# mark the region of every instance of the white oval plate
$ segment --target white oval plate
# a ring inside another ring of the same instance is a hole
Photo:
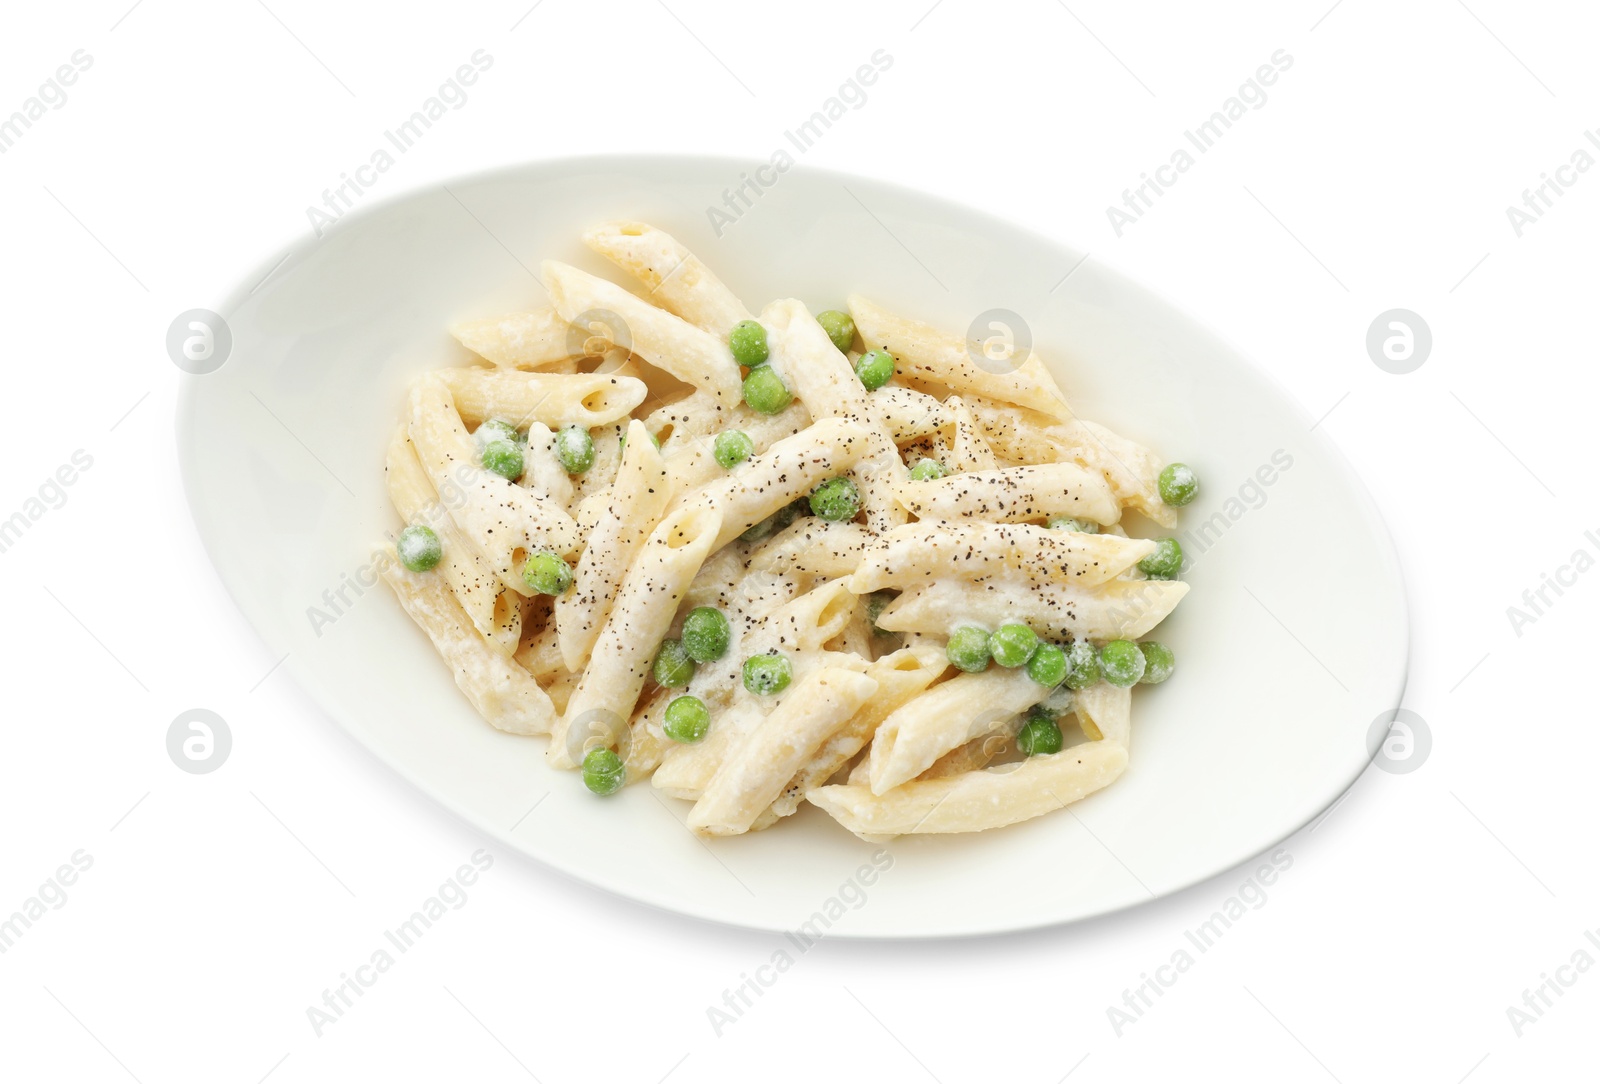
[[[214,374],[187,377],[177,425],[184,480],[198,530],[227,587],[274,653],[326,712],[421,790],[507,846],[593,884],[674,911],[749,927],[875,937],[955,936],[1024,929],[1106,913],[1184,888],[1270,848],[1330,804],[1370,762],[1369,726],[1401,702],[1409,626],[1400,571],[1382,521],[1344,460],[1285,395],[1217,335],[1146,289],[1049,240],[976,211],[871,180],[792,168],[717,236],[707,216],[749,166],[735,161],[684,157],[615,157],[538,163],[475,177],[364,209],[267,263],[220,307],[232,329],[232,355]],[[578,240],[583,227],[614,216],[649,220],[681,238],[756,310],[771,298],[796,296],[817,312],[856,291],[958,334],[988,308],[1018,311],[1077,411],[1196,467],[1203,495],[1181,515],[1193,591],[1159,632],[1180,660],[1170,683],[1136,690],[1130,768],[1118,782],[1067,811],[978,836],[904,838],[884,848],[879,871],[858,872],[876,850],[810,807],[768,832],[703,842],[681,824],[687,807],[639,785],[605,801],[541,762],[546,741],[501,735],[477,718],[426,640],[366,568],[372,546],[397,526],[383,489],[383,456],[409,378],[425,369],[468,360],[445,331],[452,322],[546,303],[531,269],[548,256],[611,274]]]

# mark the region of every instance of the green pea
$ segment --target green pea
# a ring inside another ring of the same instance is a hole
[[[1194,471],[1184,463],[1172,463],[1163,468],[1158,477],[1158,490],[1163,503],[1172,506],[1181,506],[1189,504],[1196,496],[1198,489],[1198,478]]]
[[[1074,642],[1067,648],[1066,653],[1069,669],[1065,680],[1066,687],[1072,690],[1081,690],[1097,684],[1101,679],[1101,675],[1098,656],[1092,645],[1087,640],[1079,640]]]
[[[878,627],[877,621],[888,604],[898,597],[898,592],[891,590],[879,590],[868,595],[866,599],[867,614],[872,625],[873,630],[876,635],[885,636],[894,635],[891,631]]]
[[[1047,755],[1059,752],[1063,744],[1062,732],[1057,722],[1046,714],[1033,713],[1017,735],[1017,747],[1025,756]]]
[[[743,665],[743,684],[748,691],[757,695],[771,695],[781,692],[789,685],[792,678],[792,667],[787,657],[780,654],[765,654],[748,658]]]
[[[1061,684],[1066,678],[1069,668],[1066,653],[1058,646],[1048,643],[1041,643],[1026,664],[1026,672],[1033,681],[1043,686],[1053,688]]]
[[[403,565],[412,572],[425,572],[437,566],[442,556],[441,542],[435,532],[428,527],[419,525],[406,527],[396,539],[396,551]]]
[[[862,355],[856,363],[855,372],[865,388],[870,391],[884,386],[895,373],[895,358],[886,350],[872,350]]]
[[[512,482],[521,477],[524,471],[524,457],[521,448],[515,441],[498,439],[490,442],[483,449],[481,460],[482,466],[494,473]]]
[[[589,751],[582,761],[582,778],[586,787],[596,794],[603,796],[610,795],[621,789],[625,781],[625,765],[617,753],[607,748],[597,748]]]
[[[684,695],[676,698],[670,702],[664,714],[663,731],[672,741],[684,744],[692,744],[701,741],[707,733],[710,722],[709,712],[704,703],[694,696]]]
[[[683,623],[681,642],[686,655],[696,663],[708,663],[722,657],[728,648],[730,637],[729,623],[723,614],[715,607],[703,606],[692,609],[686,616]]]
[[[1175,668],[1175,656],[1169,647],[1157,641],[1144,641],[1138,644],[1146,662],[1144,673],[1140,680],[1140,684],[1159,684],[1170,678]]]
[[[526,437],[511,424],[501,419],[487,419],[482,422],[473,434],[483,443],[501,440],[515,442],[525,442]]]
[[[735,360],[741,365],[753,368],[767,362],[769,355],[766,329],[757,321],[747,320],[736,324],[730,333],[729,346]]]
[[[1099,663],[1102,675],[1108,683],[1121,688],[1129,687],[1140,681],[1146,669],[1145,656],[1136,643],[1128,640],[1115,640],[1104,644],[1100,650]]]
[[[812,513],[825,520],[840,522],[853,519],[859,510],[860,504],[859,490],[853,481],[845,477],[837,477],[822,483],[810,495],[809,506]]]
[[[742,431],[728,430],[718,434],[714,441],[713,448],[714,458],[724,469],[730,469],[747,460],[754,453],[754,444],[750,437]]]
[[[816,316],[817,322],[821,325],[836,348],[842,353],[847,353],[854,340],[856,329],[852,317],[847,313],[837,310],[825,310]]]
[[[1039,639],[1032,629],[1023,624],[1011,623],[1002,626],[988,637],[989,652],[999,665],[1011,669],[1025,665],[1039,647]]]
[[[935,480],[946,476],[946,470],[938,460],[930,458],[925,458],[920,460],[910,469],[909,476],[911,480],[916,481]]]
[[[572,567],[559,555],[547,549],[532,554],[523,567],[522,576],[529,587],[540,594],[559,596],[569,589],[573,580]]]
[[[788,407],[792,401],[792,395],[779,376],[768,366],[760,366],[751,370],[742,383],[742,393],[744,402],[757,412],[766,415],[776,415]]]
[[[950,663],[958,669],[970,673],[977,673],[986,669],[990,659],[990,638],[987,631],[977,626],[963,626],[952,631],[947,642],[946,654]]]
[[[695,671],[695,663],[688,655],[678,639],[664,639],[659,647],[653,663],[652,676],[658,685],[668,688],[678,688],[687,686]]]
[[[1166,538],[1159,541],[1155,550],[1138,562],[1138,568],[1146,574],[1150,579],[1169,580],[1176,578],[1181,570],[1183,555],[1179,542],[1174,538]]]
[[[1099,532],[1101,525],[1091,520],[1081,519],[1065,515],[1052,515],[1047,520],[1047,527],[1051,529],[1095,534]]]
[[[555,440],[555,453],[563,468],[570,474],[582,474],[593,465],[595,458],[595,449],[593,440],[587,429],[575,424],[562,428],[558,433]]]

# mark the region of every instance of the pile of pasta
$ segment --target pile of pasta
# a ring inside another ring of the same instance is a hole
[[[767,828],[809,802],[864,838],[987,830],[1054,811],[1112,783],[1128,764],[1131,690],[1103,682],[1077,691],[1045,688],[1021,669],[955,670],[945,640],[957,626],[1024,623],[1047,642],[1140,638],[1176,607],[1188,585],[1142,576],[1136,565],[1156,547],[1119,527],[1126,508],[1170,529],[1176,516],[1157,490],[1163,461],[1145,448],[1073,413],[1037,355],[980,365],[969,342],[851,296],[847,308],[860,338],[844,352],[799,300],[777,300],[755,315],[708,267],[664,231],[622,220],[589,230],[584,242],[633,278],[633,290],[559,261],[541,265],[550,307],[456,325],[452,332],[481,361],[426,373],[414,383],[387,458],[387,486],[401,519],[436,533],[441,556],[429,571],[413,572],[388,556],[383,574],[484,720],[513,735],[549,735],[548,765],[574,770],[594,748],[615,750],[626,776],[690,804],[686,823],[699,834],[728,835]],[[691,609],[712,606],[726,616],[731,637],[721,658],[697,666],[686,688],[656,685],[652,660]],[[794,398],[775,414],[745,404],[729,332],[750,319],[766,329],[769,365]],[[1022,757],[1013,741],[1028,710],[1044,701],[1073,727],[1059,752]],[[526,431],[526,469],[514,480],[484,468],[482,425]],[[843,476],[859,492],[859,514],[843,522],[795,512],[818,485]],[[709,709],[703,740],[674,743],[662,728],[668,704],[690,693]],[[570,564],[571,585],[555,596],[534,591],[521,573],[530,553],[554,553]],[[778,694],[752,693],[740,679],[746,658],[781,653],[793,678]],[[574,425],[592,436],[593,465],[571,474],[555,453],[558,434]],[[862,348],[893,355],[894,377],[869,392],[852,367]],[[730,469],[720,465],[712,443],[729,429],[748,435],[754,452]],[[1045,520],[1063,514],[1101,525],[1096,533],[1049,530]],[[944,476],[912,480],[910,466],[936,458]]]

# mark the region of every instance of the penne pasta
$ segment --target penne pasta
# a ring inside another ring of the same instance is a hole
[[[502,419],[521,429],[533,420],[557,429],[572,424],[586,429],[623,419],[644,400],[647,391],[643,382],[629,376],[606,374],[556,374],[480,368],[453,368],[436,370],[433,374],[450,391],[461,420],[473,426],[489,418]]]
[[[962,673],[937,685],[890,714],[876,732],[869,755],[869,783],[873,792],[880,795],[922,773],[948,752],[972,740],[982,738],[1004,727],[1018,714],[1042,700],[1049,691],[1032,680],[1025,671],[993,668],[980,673]]]
[[[1009,522],[1040,520],[1059,513],[1103,524],[1116,523],[1121,515],[1120,505],[1103,477],[1073,463],[1053,463],[993,469],[922,481],[902,481],[896,488],[896,499],[913,514],[924,519],[979,519]]]
[[[882,796],[859,785],[833,785],[812,789],[805,797],[855,834],[870,839],[901,835],[983,831],[1027,820],[1063,808],[1103,788],[1120,776],[1127,766],[1127,750],[1112,742],[1088,742],[1052,754],[1032,757],[1017,765],[1009,764],[949,777],[909,782]]]
[[[644,301],[614,284],[557,261],[547,260],[541,266],[542,276],[557,311],[568,321],[577,321],[589,312],[614,315],[621,327],[597,319],[595,330],[610,336],[612,342],[639,355],[679,379],[710,394],[729,408],[741,401],[739,371],[725,342],[716,336]]]
[[[551,308],[547,307],[524,313],[515,313],[489,319],[457,322],[450,331],[460,344],[501,368],[532,370],[549,369],[570,359],[574,355],[572,326]]]
[[[1077,692],[1072,701],[1083,732],[1092,740],[1110,740],[1131,750],[1131,689],[1118,687],[1102,682]]]
[[[646,299],[720,339],[725,340],[735,324],[753,318],[743,304],[692,252],[667,233],[645,223],[621,220],[601,224],[585,232],[584,243],[650,288]]]
[[[882,531],[862,553],[860,563],[850,580],[850,589],[860,595],[887,587],[906,588],[940,579],[977,580],[1001,573],[1016,573],[1036,584],[1065,584],[1088,589],[1117,577],[1157,549],[1154,541],[1072,531],[1059,531],[1027,524],[923,521]]]
[[[452,671],[457,685],[486,722],[509,733],[527,735],[548,733],[557,716],[548,696],[529,674],[477,633],[443,578],[432,572],[417,573],[404,569],[386,551],[379,551],[377,564],[385,581],[391,586],[405,611],[426,634]]]
[[[981,367],[974,359],[977,346],[957,336],[945,334],[927,325],[894,314],[858,295],[849,297],[849,309],[866,348],[886,348],[898,359],[897,376],[910,385],[928,384],[1035,410],[1063,420],[1072,416],[1065,400],[1039,358],[1031,354],[1016,365]]]
[[[1189,590],[1189,585],[1180,581],[1140,580],[1113,580],[1091,590],[1062,586],[1033,584],[1021,579],[999,579],[977,582],[942,581],[906,590],[880,613],[877,624],[887,631],[943,634],[960,625],[969,624],[992,629],[1008,622],[1024,623],[1041,636],[1060,640],[1081,639],[1097,640],[1136,639],[1143,636],[1170,613]]]

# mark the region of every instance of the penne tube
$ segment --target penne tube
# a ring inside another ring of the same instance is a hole
[[[878,686],[871,699],[827,739],[807,764],[798,771],[773,804],[751,827],[763,829],[780,818],[794,814],[806,791],[824,783],[867,746],[886,718],[924,691],[949,668],[942,649],[904,648],[877,660],[865,672]]]
[[[868,788],[849,784],[825,786],[808,791],[806,797],[855,834],[869,839],[899,835],[982,831],[1023,821],[1058,810],[1107,786],[1122,774],[1127,764],[1127,751],[1115,742],[1085,742],[1054,754],[1035,756],[1021,762],[945,778],[909,782],[884,795],[876,795]]]
[[[794,436],[776,442],[768,450],[720,477],[678,497],[679,507],[708,506],[719,508],[722,514],[721,531],[713,549],[720,548],[794,500],[807,495],[821,482],[842,474],[872,448],[871,431],[859,425],[834,419],[822,419]]]
[[[572,587],[556,599],[554,613],[560,653],[568,670],[581,670],[609,614],[625,573],[665,510],[668,498],[665,466],[642,421],[631,422],[621,468],[602,505],[590,512],[597,516],[575,570]]]
[[[942,756],[916,778],[922,781],[945,778],[983,769],[996,757],[1015,748],[1015,737],[1027,720],[1018,714],[984,737],[974,739]]]
[[[1157,548],[1155,541],[1050,529],[1034,525],[925,520],[887,530],[867,546],[850,581],[850,589],[859,595],[884,588],[903,588],[955,579],[975,580],[1010,571],[1036,584],[1058,583],[1089,589],[1120,575]]]
[[[912,388],[891,384],[870,393],[871,406],[877,418],[888,428],[897,444],[904,445],[934,435],[949,425],[951,420],[950,412],[936,397]]]
[[[896,489],[897,500],[918,518],[951,520],[972,518],[1008,522],[1036,520],[1060,514],[1109,525],[1120,520],[1121,507],[1103,476],[1072,463],[1049,463],[987,470],[928,480],[901,482]]]
[[[930,383],[960,393],[970,393],[1008,404],[1029,408],[1061,420],[1072,416],[1063,396],[1038,356],[1031,354],[1013,367],[981,367],[974,357],[978,346],[958,336],[943,333],[929,326],[894,314],[858,295],[851,295],[847,304],[866,348],[885,348],[897,358],[896,377],[911,385]]]
[[[814,517],[802,517],[764,543],[750,555],[749,570],[827,577],[848,576],[857,569],[863,552],[873,537],[867,528],[852,522],[830,522]]]
[[[450,390],[458,413],[466,424],[475,425],[489,418],[499,418],[521,429],[533,420],[557,429],[571,424],[587,429],[624,419],[645,399],[646,387],[642,381],[627,376],[608,374],[575,374],[569,375],[482,368],[446,368],[432,373]]]
[[[676,429],[663,443],[663,454],[667,457],[668,484],[673,494],[677,495],[728,475],[729,471],[717,462],[714,455],[714,440],[717,433],[727,429],[739,430],[750,437],[758,454],[778,441],[802,432],[810,423],[810,418],[802,404],[795,403],[779,414],[770,416],[761,415],[743,406],[727,412],[719,429],[697,432]]]
[[[648,300],[724,341],[735,324],[753,318],[743,304],[690,250],[665,232],[642,222],[619,220],[601,224],[585,232],[582,239],[592,249],[649,287]]]
[[[611,283],[559,261],[547,260],[541,266],[542,276],[557,311],[570,322],[593,314],[594,330],[679,379],[711,394],[728,408],[742,401],[739,370],[725,341]]]
[[[878,689],[878,683],[863,673],[830,667],[813,671],[783,694],[775,708],[730,752],[691,811],[686,822],[692,830],[711,835],[732,835],[747,832],[758,816],[778,799],[786,786],[834,732],[847,723]]]
[[[666,737],[663,728],[665,709],[678,694],[680,690],[659,688],[639,706],[629,724],[629,735],[624,754],[625,776],[628,785],[649,778],[660,764],[665,753],[674,743]]]
[[[451,333],[462,345],[501,368],[530,370],[549,369],[568,360],[583,349],[573,350],[573,328],[551,308],[546,307],[529,312],[510,314],[489,319],[461,321],[451,327]]]
[[[851,468],[849,473],[859,492],[861,512],[871,533],[882,533],[906,523],[910,517],[896,498],[898,487],[909,480],[909,471],[891,437],[883,427],[874,425],[868,429],[868,451]]]
[[[527,672],[478,634],[443,578],[434,572],[412,573],[382,550],[377,561],[386,582],[391,586],[405,611],[428,636],[453,673],[457,685],[483,718],[502,731],[523,735],[548,733],[556,717],[549,697]]]
[[[1032,680],[1024,669],[993,668],[977,673],[962,673],[931,688],[889,715],[877,730],[869,755],[869,781],[872,792],[880,795],[921,774],[951,750],[1001,729],[1015,716],[1043,699],[1051,691]]]
[[[698,506],[679,510],[665,518],[653,529],[620,583],[610,615],[602,627],[582,676],[566,712],[554,727],[547,759],[554,767],[573,768],[581,757],[581,743],[589,740],[591,727],[609,731],[612,742],[620,738],[620,728],[632,716],[658,646],[669,630],[680,601],[702,563],[713,549],[722,517],[716,507]],[[568,732],[575,721],[585,730],[572,736],[577,749],[568,749]]]
[[[761,313],[761,322],[768,332],[769,363],[797,398],[806,405],[813,418],[834,417],[865,423],[875,421],[874,413],[869,406],[870,396],[852,369],[849,359],[835,347],[825,331],[799,301],[790,299],[773,302]]]
[[[436,571],[444,578],[475,629],[505,655],[515,650],[522,629],[520,597],[509,593],[487,561],[438,501],[431,482],[419,461],[402,425],[392,438],[386,461],[386,481],[391,500],[403,520],[409,525],[428,526],[440,539],[441,559]]]
[[[571,509],[574,493],[571,477],[555,455],[555,433],[541,422],[535,421],[528,427],[527,440],[524,451],[525,473],[519,484],[565,509]]]
[[[1131,749],[1131,688],[1119,688],[1104,681],[1075,692],[1073,705],[1084,733],[1092,740],[1109,740]]]
[[[481,467],[476,441],[466,432],[445,382],[426,374],[411,387],[409,435],[420,463],[431,478],[444,506],[507,588],[526,596],[533,591],[521,578],[521,560],[530,551],[547,549],[565,557],[579,548],[581,540],[575,520],[556,504]]]
[[[968,624],[994,629],[1007,622],[1025,623],[1043,638],[1058,640],[1079,639],[1104,640],[1141,638],[1167,616],[1190,589],[1181,581],[1141,580],[1113,580],[1092,589],[1030,583],[1024,580],[996,578],[990,581],[968,582],[945,581],[907,589],[883,610],[876,624],[887,631],[947,635],[952,628]]]
[[[970,410],[959,396],[953,396],[945,403],[951,414],[954,430],[945,464],[951,471],[964,473],[993,470],[997,467],[994,453],[981,434]]]

